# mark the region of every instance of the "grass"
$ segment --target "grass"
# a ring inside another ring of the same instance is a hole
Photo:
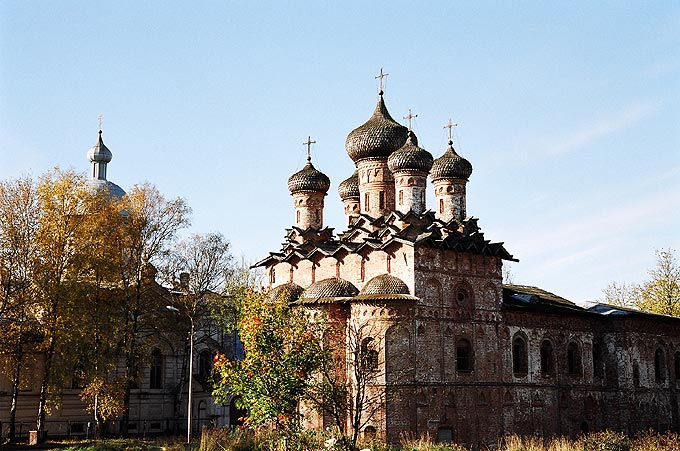
[[[39,449],[47,451],[214,451],[279,451],[283,449],[281,439],[273,432],[254,433],[242,430],[228,431],[224,429],[206,430],[199,440],[187,445],[179,438],[129,439],[109,439],[97,441],[71,441],[49,442]],[[652,431],[645,432],[632,437],[612,431],[603,431],[589,434],[573,440],[562,437],[551,438],[510,436],[504,437],[493,449],[497,451],[680,451],[680,435],[673,433],[662,434]],[[407,437],[403,438],[399,446],[393,447],[377,442],[360,444],[360,448],[367,448],[373,451],[473,451],[470,449],[454,443],[436,443],[426,437]],[[308,433],[303,435],[299,443],[292,444],[291,449],[309,451],[326,450],[323,445],[324,437],[319,434]]]

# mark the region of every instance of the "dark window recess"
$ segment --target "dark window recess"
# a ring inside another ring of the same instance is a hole
[[[151,356],[151,362],[149,384],[150,389],[157,389],[162,388],[163,372],[163,357],[159,349],[153,349]]]
[[[666,377],[665,364],[665,354],[662,348],[658,348],[655,353],[654,367],[655,371],[655,377],[658,382],[664,382]]]
[[[380,191],[379,194],[379,207],[381,210],[385,209],[385,193],[382,191]]]
[[[541,345],[540,349],[540,353],[541,373],[548,375],[555,373],[554,356],[553,348],[551,340],[544,340]]]
[[[160,422],[151,422],[150,425],[150,429],[155,430],[160,430],[161,428],[162,427]]]
[[[71,423],[70,428],[70,432],[73,433],[84,433],[85,430],[84,423]]]
[[[577,343],[573,341],[569,343],[567,350],[567,371],[569,375],[577,376],[582,374],[581,356],[580,349]]]
[[[456,370],[460,372],[468,372],[472,371],[472,350],[470,342],[466,339],[460,339],[456,345]]]
[[[593,376],[596,378],[604,378],[604,364],[601,345],[595,343],[592,350],[593,354]]]
[[[675,375],[676,381],[680,381],[680,350],[675,353],[674,363],[675,371]]]
[[[199,355],[199,378],[201,382],[205,384],[208,380],[211,375],[212,371],[212,360],[210,351],[204,349]]]
[[[512,349],[513,365],[513,372],[517,375],[523,375],[527,374],[528,370],[528,362],[527,347],[526,342],[523,338],[518,336],[513,341]]]
[[[378,352],[374,348],[374,340],[370,337],[363,340],[361,346],[361,358],[363,368],[368,371],[373,372],[378,369]]]

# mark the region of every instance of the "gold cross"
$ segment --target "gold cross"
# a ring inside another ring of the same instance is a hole
[[[452,144],[452,133],[453,127],[458,126],[457,122],[456,124],[452,123],[452,120],[449,118],[448,124],[443,127],[444,128],[448,128],[449,130],[449,140]]]
[[[379,94],[382,95],[383,93],[383,79],[389,75],[390,74],[384,73],[383,74],[383,69],[381,66],[380,72],[381,73],[373,78],[378,79],[380,79],[379,86]]]
[[[317,142],[315,141],[311,141],[311,136],[308,136],[308,140],[302,144],[307,146],[307,161],[311,162],[311,144],[315,144]]]
[[[408,120],[408,129],[411,130],[412,128],[411,120],[414,118],[418,117],[418,115],[413,115],[411,110],[409,107],[409,113],[408,115],[403,117],[403,118]]]
[[[103,115],[101,114],[98,115],[99,127],[100,132],[102,129]]]

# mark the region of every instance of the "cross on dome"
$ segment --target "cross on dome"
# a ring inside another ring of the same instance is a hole
[[[307,146],[307,161],[310,161],[311,163],[311,144],[315,144],[317,142],[315,141],[311,141],[311,136],[308,136],[308,140],[302,144]]]
[[[448,123],[448,124],[443,127],[443,128],[447,128],[450,130],[448,131],[449,137],[449,143],[451,144],[453,143],[452,138],[452,133],[453,127],[455,127],[459,125],[456,123],[452,123],[452,121],[450,117]]]
[[[413,119],[419,116],[417,114],[413,115],[411,110],[410,107],[408,111],[409,113],[408,115],[403,117],[403,119],[407,119],[408,121],[408,129],[411,130],[412,128],[412,119]]]
[[[380,70],[380,74],[374,77],[375,79],[379,79],[379,95],[381,95],[382,96],[384,92],[383,89],[383,79],[389,75],[388,73],[383,73],[383,69],[381,66]]]
[[[102,129],[103,115],[101,114],[98,115],[99,128],[100,132]]]

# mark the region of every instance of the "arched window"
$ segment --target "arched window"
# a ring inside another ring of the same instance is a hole
[[[151,361],[149,383],[149,387],[152,389],[158,389],[162,388],[163,378],[163,358],[162,354],[160,350],[156,348],[152,351],[151,356]]]
[[[374,372],[378,370],[378,353],[375,349],[374,340],[369,337],[363,340],[361,344],[361,363],[363,369],[370,372]]]
[[[658,383],[659,382],[665,381],[666,376],[665,359],[665,354],[662,348],[657,348],[655,354],[654,366],[655,372],[655,377]]]
[[[211,352],[208,350],[203,350],[199,355],[199,359],[198,364],[199,368],[199,380],[203,382],[203,383],[207,382],[212,372],[212,363]]]
[[[599,343],[594,343],[592,348],[593,366],[593,376],[596,378],[602,378],[604,375],[604,368],[602,354],[602,349]]]
[[[439,212],[441,215],[444,211],[444,201],[443,199],[439,199]]]
[[[403,190],[399,190],[399,205],[403,205]]]
[[[365,193],[364,198],[364,210],[369,210],[370,208],[370,198],[369,193]]]
[[[299,225],[300,222],[301,216],[301,214],[300,210],[297,210],[296,213],[296,221]]]
[[[512,343],[513,372],[515,375],[520,376],[526,375],[528,371],[528,361],[527,344],[525,339],[521,335],[516,335]]]
[[[276,281],[275,269],[273,266],[270,271],[270,283],[275,283]]]
[[[384,191],[380,191],[379,194],[379,207],[381,210],[385,209],[385,193]]]
[[[456,370],[460,372],[471,372],[473,368],[472,367],[472,347],[470,342],[466,339],[460,339],[456,344]]]
[[[577,343],[572,341],[568,344],[567,351],[567,371],[569,375],[575,376],[579,376],[582,374],[581,353],[580,349]]]
[[[554,374],[555,371],[553,346],[551,341],[546,339],[541,343],[540,352],[540,356],[541,374],[547,375]]]
[[[363,438],[366,440],[371,440],[375,438],[376,434],[376,428],[373,426],[369,425],[364,428],[363,433]]]

